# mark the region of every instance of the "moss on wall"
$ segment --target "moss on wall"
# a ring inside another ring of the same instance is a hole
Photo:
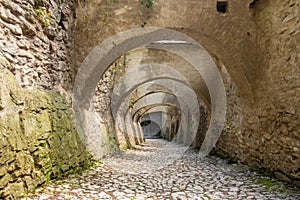
[[[63,97],[53,92],[45,92],[34,90],[22,89],[16,82],[14,77],[8,69],[10,65],[6,60],[0,57],[0,155],[0,198],[11,196],[15,198],[22,193],[33,189],[37,186],[53,178],[60,177],[88,164],[90,157],[86,152],[85,148],[79,138],[72,122],[71,111]]]

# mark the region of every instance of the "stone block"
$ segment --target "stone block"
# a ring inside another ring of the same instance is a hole
[[[0,189],[1,189],[5,188],[10,181],[12,181],[12,177],[8,174],[7,174],[1,178],[0,181]]]
[[[14,161],[16,156],[16,152],[11,150],[10,148],[4,148],[6,149],[2,150],[1,155],[0,164],[3,165],[7,165],[7,163],[10,163]]]
[[[7,116],[7,122],[6,120],[7,126],[7,139],[9,143],[13,150],[21,150],[26,148],[27,146],[27,142],[22,132],[19,121],[19,116],[17,115],[13,115],[15,116]]]
[[[23,125],[23,127],[25,135],[33,141],[42,140],[47,139],[49,134],[52,130],[52,125],[51,123],[49,114],[47,110],[42,110],[38,113],[34,112],[24,112],[20,115]]]
[[[22,194],[24,194],[26,190],[25,191],[25,186],[23,182],[16,182],[14,183],[8,184],[8,185],[4,190],[4,196],[7,196],[12,195],[12,197],[16,199],[17,198],[22,196]]]
[[[25,11],[23,10],[21,6],[14,2],[9,0],[3,0],[2,2],[5,8],[7,8],[15,15],[24,15],[25,13]]]
[[[2,176],[6,175],[7,171],[5,165],[4,165],[0,167],[0,177],[4,177]]]
[[[8,10],[2,7],[0,7],[0,18],[4,21],[13,25],[14,25],[20,22],[18,18],[13,15],[10,11],[11,10]]]
[[[27,187],[28,192],[29,191],[32,191],[37,185],[34,180],[33,180],[31,176],[24,176],[23,180],[25,183]]]
[[[5,121],[3,122],[1,122],[1,120],[4,120],[0,117],[0,133],[3,133],[1,134],[0,135],[0,153],[5,149],[3,148],[8,148],[9,143],[8,142],[5,136],[4,137],[5,131]]]
[[[24,36],[35,36],[37,33],[36,28],[23,17],[20,17],[21,23],[22,21],[21,26]]]
[[[22,171],[21,173],[22,175],[26,175],[30,174],[34,166],[33,164],[34,162],[33,158],[27,153],[26,153],[23,151],[19,152],[18,152],[16,156],[16,160],[15,164],[17,168],[18,168]]]
[[[11,66],[9,62],[2,56],[0,54],[0,68],[5,69],[11,70]]]
[[[16,25],[10,24],[3,22],[4,26],[9,29],[12,33],[18,36],[22,35],[23,33],[21,28],[17,23]]]

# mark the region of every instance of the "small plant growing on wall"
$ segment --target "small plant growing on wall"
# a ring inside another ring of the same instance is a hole
[[[144,19],[142,25],[141,23],[141,27],[145,27],[147,23],[147,20],[151,19],[150,18],[150,9],[156,2],[156,0],[139,0],[142,6],[143,5],[146,9],[146,13],[147,17]]]
[[[130,101],[128,106],[129,108],[133,108],[135,101],[134,95],[133,97],[132,95],[130,98]]]
[[[36,12],[40,21],[42,22],[44,26],[50,26],[52,24],[51,15],[49,12],[48,13],[45,7],[38,7],[40,8],[36,9]]]
[[[118,79],[126,69],[126,56],[124,56],[126,55],[122,56],[115,62],[111,65],[107,71],[110,72],[106,74],[106,77],[109,78],[109,83],[113,83],[115,80],[116,77]]]
[[[155,1],[156,0],[140,0],[140,3],[145,6],[145,7],[149,9],[154,5]]]

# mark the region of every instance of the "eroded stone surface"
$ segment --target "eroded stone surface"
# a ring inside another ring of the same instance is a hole
[[[73,1],[69,1],[63,2],[55,0],[47,1],[44,0],[34,1],[5,0],[0,2],[0,55],[4,56],[12,65],[12,71],[22,86],[27,87],[32,87],[41,89],[59,89],[58,85],[63,86],[66,90],[71,88],[72,77],[74,74],[69,63],[69,53],[72,42],[72,35],[70,29],[72,26],[73,14],[72,6],[74,5]]]
[[[144,144],[115,157],[104,159],[102,164],[95,168],[81,175],[72,176],[61,181],[54,182],[37,190],[35,194],[29,195],[28,199],[108,199],[127,200],[139,199],[143,200],[158,199],[166,200],[169,199],[175,200],[192,199],[206,200],[213,199],[271,199],[287,199],[294,200],[300,197],[299,191],[287,186],[286,192],[272,192],[267,190],[261,185],[255,183],[255,180],[263,178],[250,170],[246,167],[241,165],[236,166],[227,164],[223,159],[212,157],[200,158],[196,152],[189,150],[184,153],[183,146],[172,144],[173,148],[165,149],[168,142],[161,140],[149,140]],[[172,162],[160,168],[159,162],[164,163],[168,157]],[[163,151],[164,154],[155,155],[156,151]],[[181,158],[176,159],[179,153]]]
[[[56,93],[25,89],[20,87],[17,83],[14,76],[8,69],[11,67],[4,58],[0,56],[0,198],[15,198],[52,178],[61,176],[63,172],[71,171],[74,169],[87,163],[89,157],[83,144],[79,138],[71,119],[71,110],[63,97]]]

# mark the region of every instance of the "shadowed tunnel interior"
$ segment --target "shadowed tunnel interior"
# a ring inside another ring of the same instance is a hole
[[[155,122],[156,121],[150,119],[146,119],[141,122],[140,125],[141,125],[145,140],[146,139],[150,139],[161,138],[161,131],[162,127],[158,126],[160,125]],[[157,113],[161,115],[163,113]]]

